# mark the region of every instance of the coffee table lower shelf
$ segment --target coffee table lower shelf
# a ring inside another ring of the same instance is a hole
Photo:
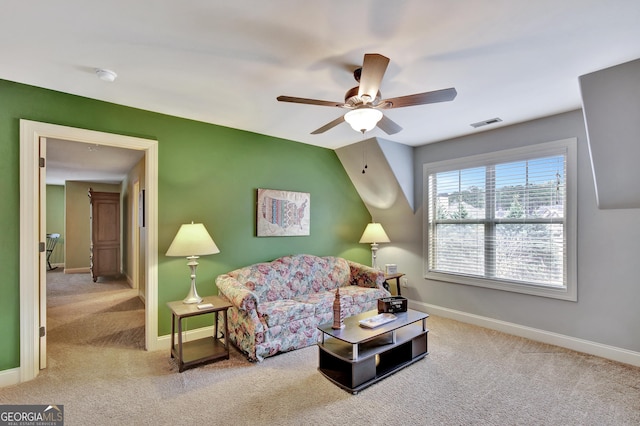
[[[335,384],[345,390],[354,394],[396,372],[424,358],[428,353],[427,335],[428,330],[423,330],[421,323],[414,323],[396,330],[396,340],[394,344],[391,333],[384,334],[365,342],[358,344],[358,354],[354,361],[353,356],[353,345],[335,338],[328,338],[318,344],[319,350],[319,364],[318,371]]]

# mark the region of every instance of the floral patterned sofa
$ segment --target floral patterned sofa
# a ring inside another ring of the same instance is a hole
[[[333,322],[333,304],[336,288],[340,286],[341,306],[346,317],[377,308],[377,299],[391,295],[383,286],[385,274],[368,266],[337,257],[324,257],[302,254],[282,257],[271,262],[255,264],[235,270],[217,277],[216,284],[220,295],[233,303],[227,314],[229,339],[237,347],[252,361],[261,361],[266,357],[316,344],[318,339],[317,325]]]

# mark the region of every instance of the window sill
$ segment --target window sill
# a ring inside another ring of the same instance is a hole
[[[512,292],[571,301],[577,301],[576,285],[571,285],[564,287],[547,286],[506,281],[486,279],[460,275],[448,274],[436,272],[427,272],[424,277],[425,279],[438,281],[455,284],[461,284]]]

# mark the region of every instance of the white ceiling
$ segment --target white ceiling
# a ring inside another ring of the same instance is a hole
[[[459,94],[453,102],[386,110],[385,114],[405,129],[390,137],[377,128],[367,135],[416,146],[579,108],[581,104],[577,76],[640,57],[640,0],[476,0],[472,1],[410,0],[329,0],[310,2],[291,0],[247,0],[231,2],[198,0],[139,2],[128,0],[89,2],[85,0],[16,1],[0,15],[1,78],[106,101],[335,149],[363,139],[345,123],[319,136],[309,133],[345,113],[343,109],[276,102],[278,94],[342,102],[346,91],[356,85],[351,72],[361,64],[364,53],[380,53],[392,59],[380,87],[384,98],[455,87]],[[94,68],[109,68],[119,75],[111,84],[97,79]],[[499,116],[504,122],[477,129],[469,124]]]

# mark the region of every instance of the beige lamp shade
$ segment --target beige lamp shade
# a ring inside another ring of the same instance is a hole
[[[183,224],[180,228],[169,248],[166,253],[166,256],[184,257],[189,256],[197,256],[215,254],[220,252],[204,225],[201,223],[192,223],[190,224]]]
[[[380,223],[371,223],[367,225],[367,226],[359,242],[362,243],[386,243],[390,242],[390,240]]]
[[[362,243],[371,243],[372,259],[372,267],[378,270],[377,263],[377,259],[378,243],[386,243],[390,242],[390,240],[380,223],[375,223],[375,222],[367,225],[363,234],[359,242]]]

